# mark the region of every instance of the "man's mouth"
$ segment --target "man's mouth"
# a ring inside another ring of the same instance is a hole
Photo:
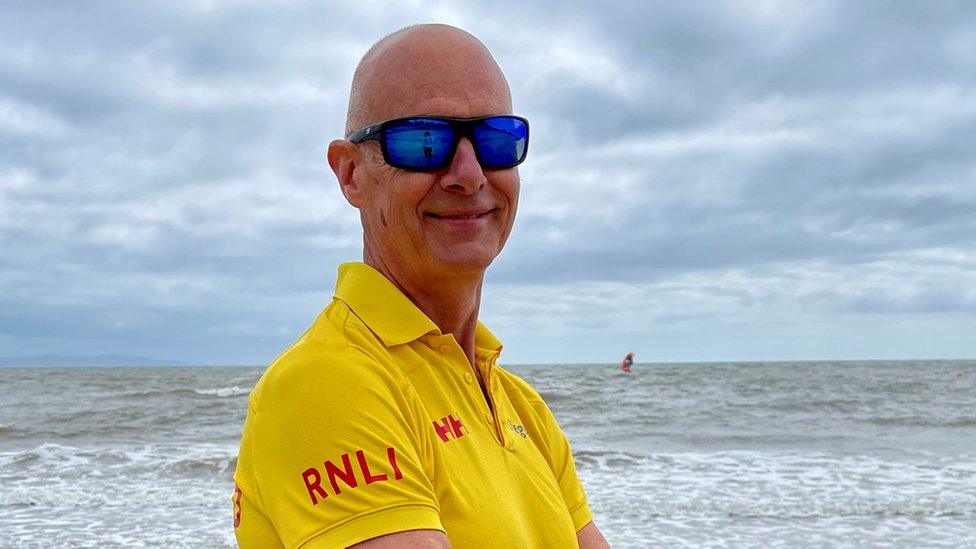
[[[456,220],[470,220],[483,218],[494,212],[497,208],[478,212],[440,212],[442,213],[427,212],[427,215],[435,219]]]

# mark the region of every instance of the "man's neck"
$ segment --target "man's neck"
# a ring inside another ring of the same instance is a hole
[[[440,276],[434,279],[381,261],[367,253],[364,257],[364,262],[379,271],[413,302],[445,334],[453,334],[456,340],[467,357],[470,364],[475,365],[474,351],[475,331],[477,326],[484,272],[450,277]]]

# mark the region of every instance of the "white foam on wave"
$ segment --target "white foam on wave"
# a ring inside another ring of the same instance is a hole
[[[810,533],[822,536],[825,525],[838,535],[824,540],[842,540],[869,526],[874,540],[902,536],[936,540],[976,534],[976,455],[923,459],[916,461],[895,461],[875,457],[824,453],[740,451],[638,455],[616,452],[581,452],[576,453],[577,466],[599,524],[614,535],[613,546],[669,545],[679,538],[699,546],[731,539],[729,532],[738,531],[738,542],[731,545],[747,545],[777,537],[777,531],[786,539],[803,540],[797,533],[810,528]]]
[[[244,395],[248,395],[252,389],[248,388],[243,388],[238,386],[229,387],[208,389],[195,389],[194,392],[198,394],[203,395],[222,397],[227,397]]]
[[[55,444],[43,444],[31,450],[0,453],[0,484],[13,489],[0,491],[0,507],[16,505],[49,505],[54,507],[99,503],[124,496],[126,490],[120,490],[120,486],[132,487],[134,495],[147,488],[158,489],[159,484],[184,481],[224,483],[228,481],[231,470],[236,463],[237,447],[232,445],[202,444],[154,444],[117,448],[78,447]],[[181,500],[182,495],[174,494],[174,502]]]
[[[0,547],[41,545],[48,546],[77,546],[83,542],[92,546],[142,546],[148,541],[167,546],[226,546],[233,543],[230,498],[234,488],[231,473],[236,465],[237,445],[176,443],[113,447],[71,446],[46,443],[29,450],[0,453]]]

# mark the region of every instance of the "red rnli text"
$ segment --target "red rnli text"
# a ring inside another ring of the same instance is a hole
[[[349,453],[342,454],[338,465],[329,459],[323,462],[324,473],[333,495],[341,495],[343,488],[352,489],[359,487],[360,479],[366,486],[378,482],[389,481],[391,473],[394,480],[401,480],[403,476],[397,464],[396,457],[396,450],[389,446],[386,450],[386,461],[381,468],[376,465],[370,465],[363,450],[356,450],[352,459]],[[319,499],[326,499],[329,495],[323,486],[323,473],[315,467],[309,467],[301,475],[305,486],[308,492],[312,505],[317,505]],[[390,473],[385,472],[388,464]]]

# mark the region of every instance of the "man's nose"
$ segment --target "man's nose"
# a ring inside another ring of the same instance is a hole
[[[458,146],[448,170],[443,175],[440,181],[441,186],[446,190],[466,194],[474,194],[487,183],[487,179],[482,168],[479,163],[471,141],[466,137],[462,137],[459,141]]]

